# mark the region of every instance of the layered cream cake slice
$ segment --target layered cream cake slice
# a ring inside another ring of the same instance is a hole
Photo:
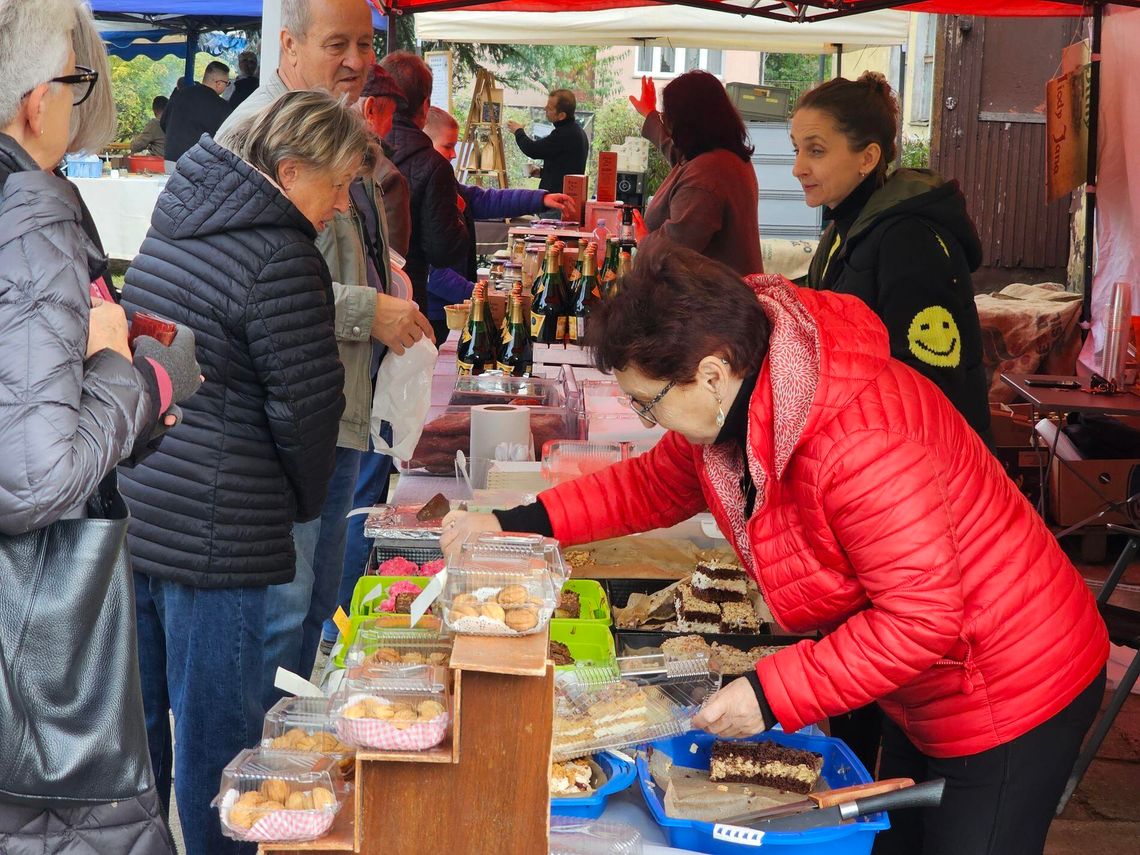
[[[691,582],[695,596],[705,601],[718,603],[747,601],[750,581],[744,570],[738,566],[711,563],[697,566],[691,577]]]
[[[645,728],[649,714],[648,697],[643,689],[633,684],[619,684],[609,695],[590,706],[589,713],[593,720],[595,737],[599,740],[606,740],[625,736]]]
[[[823,756],[814,752],[785,747],[773,742],[735,742],[718,740],[713,744],[710,761],[709,781],[752,784],[805,795],[813,790],[820,776],[823,764]]]
[[[593,791],[593,772],[586,758],[584,758],[552,763],[550,777],[550,793],[552,797],[585,795]]]
[[[721,609],[719,604],[698,598],[690,582],[679,582],[674,592],[674,600],[677,617],[677,624],[679,632],[716,633],[721,632]]]

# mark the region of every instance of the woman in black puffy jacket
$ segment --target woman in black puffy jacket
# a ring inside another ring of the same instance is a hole
[[[172,767],[168,710],[173,711],[177,747],[176,796],[190,855],[224,855],[242,848],[223,836],[217,813],[210,808],[223,768],[240,749],[256,743],[262,729],[264,685],[273,678],[262,666],[267,586],[291,581],[294,573],[293,523],[319,516],[333,469],[339,419],[344,406],[343,374],[334,333],[334,303],[328,269],[313,240],[337,210],[347,211],[349,184],[372,164],[373,148],[362,118],[325,93],[295,90],[214,140],[205,136],[180,161],[158,201],[150,231],[127,275],[124,306],[185,324],[195,331],[205,383],[159,450],[124,479],[122,488],[133,514],[129,540],[135,567],[140,655],[152,759],[161,792],[168,800]]]

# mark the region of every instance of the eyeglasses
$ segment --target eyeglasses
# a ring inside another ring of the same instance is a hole
[[[76,73],[52,78],[45,82],[72,85],[74,94],[73,106],[77,106],[85,102],[90,96],[99,77],[99,73],[87,67],[76,65]],[[21,97],[25,98],[35,90],[30,90]]]
[[[676,384],[676,380],[668,382],[657,395],[650,401],[647,404],[643,405],[631,397],[628,400],[629,406],[634,413],[640,418],[649,423],[654,425],[658,424],[657,419],[652,412],[653,408],[657,405]]]

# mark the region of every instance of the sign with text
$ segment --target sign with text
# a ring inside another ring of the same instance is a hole
[[[430,100],[431,105],[450,113],[452,108],[452,55],[450,51],[432,51],[424,54],[424,61],[432,71],[433,81]]]
[[[1047,151],[1046,174],[1046,202],[1052,202],[1065,196],[1087,181],[1088,126],[1088,86],[1090,66],[1085,64],[1046,83],[1046,137]]]

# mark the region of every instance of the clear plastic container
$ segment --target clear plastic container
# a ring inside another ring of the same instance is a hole
[[[547,625],[558,603],[558,593],[562,578],[557,581],[541,559],[537,559],[528,554],[508,554],[496,555],[484,546],[478,553],[460,554],[455,566],[449,566],[446,585],[441,599],[445,626],[453,632],[461,634],[515,636],[539,632]]]
[[[565,407],[567,395],[564,382],[560,378],[518,377],[501,374],[483,374],[473,376],[467,375],[457,377],[449,402],[450,406],[463,406],[467,407],[492,404],[510,404],[540,407]]]
[[[558,816],[551,816],[549,855],[642,855],[643,846],[640,832],[628,825],[597,820]]]
[[[458,557],[453,563],[455,567],[485,571],[545,570],[558,580],[558,588],[570,575],[557,540],[537,534],[501,532],[477,532],[467,537],[461,546]]]
[[[543,478],[553,486],[602,470],[623,459],[623,447],[621,442],[591,442],[580,440],[555,440],[547,443],[543,451],[541,469]]]
[[[323,755],[253,749],[247,749],[238,754],[223,772],[220,792],[212,804],[219,809],[223,833],[232,839],[249,842],[296,842],[318,839],[328,832],[346,796],[346,790],[337,762]]]
[[[262,748],[270,750],[303,753],[316,753],[329,757],[335,761],[346,779],[353,777],[355,766],[355,749],[341,741],[337,736],[335,720],[331,714],[330,703],[327,698],[291,697],[279,700],[266,714],[262,738]]]
[[[422,751],[435,747],[445,740],[450,722],[450,704],[445,669],[425,667],[403,669],[397,674],[378,674],[346,679],[334,698],[332,707],[338,735],[344,742],[362,749],[389,751]]]
[[[420,630],[396,630],[371,624],[362,626],[357,632],[349,649],[345,662],[348,669],[363,669],[368,674],[399,671],[408,666],[429,666],[446,667],[449,663],[452,646],[452,638],[434,631]]]
[[[557,685],[552,756],[554,760],[572,759],[606,750],[618,749],[680,734],[691,729],[691,721],[702,703],[720,686],[719,675],[710,673],[707,660],[667,660],[663,655],[618,658],[616,668],[587,667],[564,670]]]

